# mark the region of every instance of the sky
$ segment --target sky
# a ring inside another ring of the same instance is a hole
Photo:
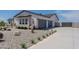
[[[44,14],[51,14],[56,13],[58,15],[60,22],[79,22],[79,10],[37,10],[39,11],[35,10],[29,10],[36,13],[37,13],[41,14],[39,13]],[[21,11],[22,10],[0,10],[0,20],[2,20],[6,21],[10,18],[14,18],[12,17]]]

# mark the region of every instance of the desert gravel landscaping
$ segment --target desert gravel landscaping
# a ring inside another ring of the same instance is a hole
[[[43,39],[42,36],[48,34],[49,33],[51,29],[49,30],[34,30],[35,33],[30,33],[32,32],[28,29],[25,30],[21,29],[11,29],[11,31],[0,31],[0,32],[4,34],[4,35],[3,39],[0,39],[0,40],[4,40],[0,42],[0,48],[5,49],[3,48],[8,49],[15,49],[16,48],[17,49],[22,48],[21,45],[22,44],[24,44],[25,43],[28,47],[34,44],[31,43],[31,39],[32,40],[39,38],[39,37]],[[17,32],[18,31],[22,34],[19,36],[15,36],[15,32]]]

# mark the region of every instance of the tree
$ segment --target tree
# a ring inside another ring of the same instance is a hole
[[[5,26],[5,22],[4,21],[0,21],[0,26]]]

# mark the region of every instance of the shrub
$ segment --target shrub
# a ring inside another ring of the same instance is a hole
[[[0,26],[5,26],[5,22],[4,21],[0,21]]]
[[[3,29],[6,30],[6,28]]]
[[[20,29],[20,27],[16,27],[19,29]]]
[[[20,29],[27,29],[27,27],[18,26],[17,28]]]
[[[42,37],[45,38],[44,34]]]
[[[57,30],[54,30],[53,33],[57,32]]]
[[[31,40],[32,45],[33,44],[36,44],[38,42],[35,40]]]
[[[28,48],[25,43],[22,43],[21,46],[21,48],[26,49]]]
[[[47,33],[46,36],[49,36]]]
[[[11,31],[10,27],[8,30],[7,28],[7,31]]]
[[[24,27],[24,29],[27,29],[27,27]]]
[[[48,34],[51,35],[51,32]]]
[[[36,39],[41,40],[41,38],[39,37]]]
[[[3,33],[0,33],[0,39],[4,38],[3,37]]]

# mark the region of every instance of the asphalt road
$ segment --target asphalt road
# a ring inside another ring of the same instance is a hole
[[[29,48],[30,49],[78,49],[79,47],[79,28],[73,28],[65,27],[63,28],[56,28],[57,32],[56,33],[52,35],[40,42],[36,44]]]

